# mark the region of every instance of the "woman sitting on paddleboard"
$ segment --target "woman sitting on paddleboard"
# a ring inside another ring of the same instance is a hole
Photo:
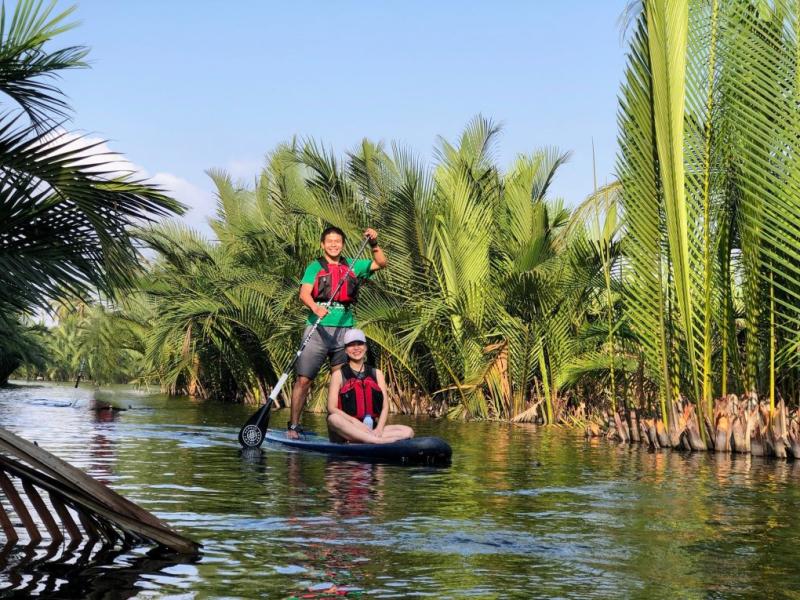
[[[330,439],[335,442],[388,443],[414,437],[414,432],[410,427],[403,425],[386,425],[388,414],[388,394],[384,377],[381,371],[366,364],[366,337],[360,329],[350,329],[345,333],[343,341],[348,361],[341,369],[332,372],[328,396],[328,423]]]

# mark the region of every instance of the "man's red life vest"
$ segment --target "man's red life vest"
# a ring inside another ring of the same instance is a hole
[[[328,263],[323,257],[317,260],[322,267],[316,275],[311,294],[313,299],[318,302],[326,302],[330,300],[347,306],[356,302],[359,288],[359,280],[343,257],[339,263]],[[345,280],[335,297],[331,299],[331,295],[343,277]]]
[[[377,381],[374,368],[365,364],[363,372],[355,373],[347,362],[341,369],[343,382],[339,392],[339,398],[338,407],[348,414],[361,420],[368,414],[372,416],[376,423],[381,413],[383,405],[383,395]]]

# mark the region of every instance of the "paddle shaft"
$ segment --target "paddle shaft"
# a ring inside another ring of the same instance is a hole
[[[80,364],[78,376],[77,376],[74,388],[78,388],[81,379],[82,379],[84,372],[85,360],[87,359],[83,358]]]

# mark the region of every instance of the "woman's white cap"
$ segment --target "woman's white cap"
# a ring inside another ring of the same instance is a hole
[[[366,344],[366,339],[365,335],[361,329],[352,328],[345,333],[343,342],[345,346],[351,343],[359,341]]]

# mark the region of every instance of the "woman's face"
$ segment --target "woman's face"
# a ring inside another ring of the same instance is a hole
[[[348,357],[353,360],[358,360],[362,359],[365,355],[367,347],[364,342],[357,341],[349,344],[345,346],[345,350]]]

